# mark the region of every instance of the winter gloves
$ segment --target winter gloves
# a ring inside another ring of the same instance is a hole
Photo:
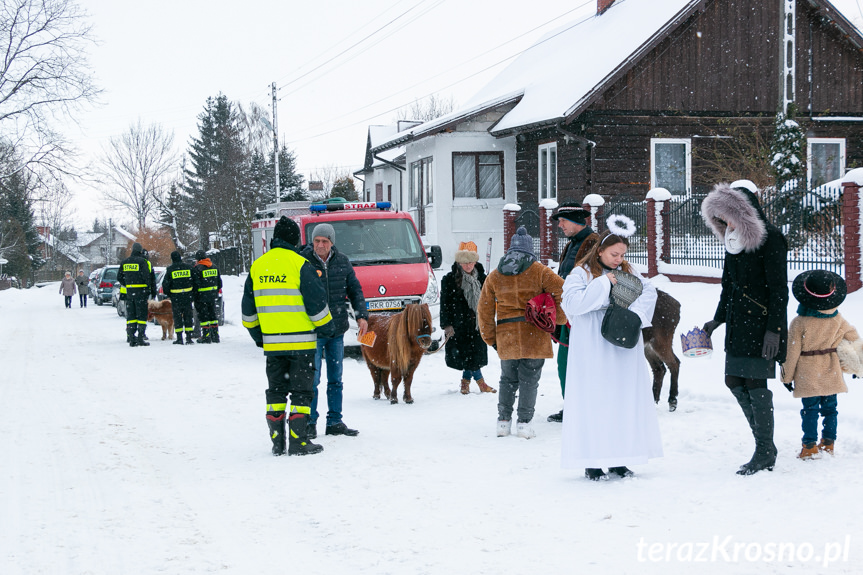
[[[769,360],[773,358],[778,354],[780,337],[778,333],[769,331],[765,331],[764,340],[762,350],[762,357]]]
[[[447,339],[448,339],[454,336],[454,328],[451,326],[447,326],[443,328],[444,333]]]
[[[707,333],[708,337],[712,336],[713,331],[722,323],[715,320],[710,320],[704,324],[702,329]]]

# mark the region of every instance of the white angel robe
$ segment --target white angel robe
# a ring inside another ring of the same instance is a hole
[[[562,307],[571,325],[566,378],[562,440],[562,468],[605,468],[647,463],[648,458],[663,456],[658,423],[652,392],[652,375],[644,355],[643,337],[632,350],[614,346],[601,336],[601,324],[610,299],[611,283],[606,274],[594,279],[585,268],[575,268],[568,276],[564,284]],[[643,292],[629,308],[641,318],[642,327],[650,327],[657,297],[656,290],[647,279],[642,277]]]

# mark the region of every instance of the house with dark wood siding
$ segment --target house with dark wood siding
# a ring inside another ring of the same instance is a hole
[[[641,199],[654,187],[664,187],[677,196],[703,195],[714,182],[705,179],[708,161],[737,140],[756,137],[769,144],[777,112],[794,103],[796,118],[806,136],[810,187],[839,178],[850,168],[863,166],[863,34],[827,0],[597,0],[595,13],[551,32],[512,62],[459,111],[401,134],[394,141],[401,145],[452,131],[453,126],[495,109],[500,117],[487,129],[490,136],[515,143],[515,179],[503,184],[516,190],[517,203],[526,211],[534,211],[542,200],[581,201],[587,194]]]

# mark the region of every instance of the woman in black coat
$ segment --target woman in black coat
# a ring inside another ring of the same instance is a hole
[[[748,422],[756,443],[755,453],[750,460],[736,472],[741,475],[750,475],[764,469],[773,470],[777,452],[773,439],[774,426],[772,393],[767,386],[767,379],[776,378],[776,362],[784,362],[786,352],[788,291],[787,276],[787,242],[779,229],[767,221],[756,195],[757,187],[749,180],[740,180],[731,184],[718,184],[702,203],[702,215],[708,226],[726,247],[721,296],[713,319],[703,326],[709,336],[720,324],[726,323],[725,352],[725,382],[738,402]]]
[[[496,390],[485,383],[480,369],[488,364],[487,346],[479,333],[476,311],[479,295],[486,277],[482,266],[478,262],[477,248],[475,242],[461,242],[451,271],[442,278],[440,323],[447,337],[445,356],[447,367],[462,370],[460,390],[462,394],[468,394],[471,378],[475,379],[481,392],[496,393]]]

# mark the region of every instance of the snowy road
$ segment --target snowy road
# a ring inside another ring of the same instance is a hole
[[[776,441],[780,451],[776,471],[742,479],[733,473],[751,455],[752,443],[742,415],[722,382],[722,350],[708,359],[682,360],[680,410],[668,414],[663,401],[657,406],[666,457],[636,469],[638,478],[595,484],[559,467],[560,426],[544,421],[562,405],[553,361],[548,361],[540,385],[534,440],[495,437],[496,395],[458,394],[458,373],[445,367],[442,353],[423,359],[414,384],[415,405],[392,405],[371,400],[372,383],[363,363],[346,362],[344,421],[362,432],[356,438],[320,436],[325,453],[307,458],[271,457],[264,418],[264,359],[239,323],[240,280],[226,277],[226,324],[220,345],[182,347],[161,341],[151,326],[149,348],[129,348],[124,342],[124,323],[110,306],[65,310],[56,286],[0,293],[0,574],[254,573],[267,572],[408,574],[479,573],[860,573],[863,556],[863,383],[848,379],[851,394],[841,395],[836,458],[799,462],[799,404],[776,381]],[[718,297],[717,285],[661,284],[683,303],[683,328],[709,320]],[[863,295],[852,293],[841,312],[863,328]],[[500,371],[492,351],[492,364],[483,371],[495,388]],[[779,543],[787,544],[782,560],[768,558]]]

